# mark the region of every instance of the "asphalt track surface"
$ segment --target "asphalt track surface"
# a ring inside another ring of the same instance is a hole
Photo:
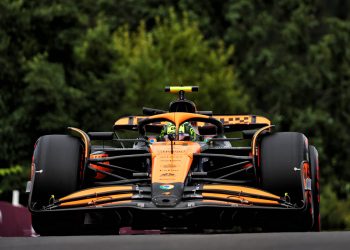
[[[334,250],[341,249],[350,249],[350,232],[323,232],[319,233],[262,233],[240,234],[228,234],[184,235],[186,234],[172,235],[165,234],[159,235],[131,235],[109,236],[83,236],[61,237],[40,237],[32,238],[18,237],[0,238],[0,249],[9,250],[15,249],[38,250],[54,250],[58,249],[91,250],[113,249],[118,250],[186,250],[184,249],[199,250],[213,249],[224,250],[228,249],[233,250],[238,249],[242,250],[251,249],[257,250],[264,249],[272,250],[277,249],[285,250],[294,249],[301,250],[306,249],[310,250],[315,249],[319,250],[330,249]]]

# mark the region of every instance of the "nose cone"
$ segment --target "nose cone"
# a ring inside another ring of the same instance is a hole
[[[198,143],[187,141],[186,142],[180,141],[176,141],[173,146],[173,150],[172,152],[170,142],[160,142],[153,144],[150,148],[152,155],[152,202],[158,207],[174,207],[181,201],[184,189],[184,184],[193,161],[193,154],[200,152],[200,146]]]
[[[175,207],[181,200],[183,193],[184,187],[183,183],[164,184],[160,183],[153,183],[152,186],[152,202],[158,207]]]
[[[187,142],[180,141],[176,141],[172,147],[170,142],[160,142],[151,145],[150,149],[152,154],[152,183],[167,184],[180,183],[184,183],[187,177],[193,161],[193,153],[199,153],[201,148],[199,144],[195,142],[185,141]]]

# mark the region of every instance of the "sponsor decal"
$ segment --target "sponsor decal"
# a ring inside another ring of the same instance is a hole
[[[148,140],[152,145],[154,143],[158,141],[154,138],[152,138]]]
[[[168,177],[172,177],[176,175],[173,173],[164,173],[159,176],[161,177],[165,176]]]
[[[179,172],[179,169],[175,168],[171,168],[173,169],[160,169],[159,171],[163,173],[166,172],[168,173]]]
[[[164,185],[160,185],[160,189],[165,190],[170,190],[174,188],[174,185],[168,184],[162,184]]]
[[[166,168],[173,168],[177,166],[174,164],[166,164],[161,167]]]

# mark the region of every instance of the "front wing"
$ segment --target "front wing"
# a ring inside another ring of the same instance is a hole
[[[247,187],[228,185],[214,185],[207,184],[190,187],[185,187],[181,201],[174,206],[166,206],[166,201],[160,206],[153,203],[151,195],[151,188],[134,185],[97,187],[82,190],[56,200],[52,199],[50,204],[39,209],[30,206],[31,213],[38,214],[48,213],[53,214],[66,212],[71,214],[80,213],[108,213],[112,211],[118,218],[121,226],[132,226],[136,228],[160,228],[169,227],[176,228],[191,225],[199,225],[210,228],[229,228],[233,225],[242,226],[254,226],[280,224],[307,225],[305,230],[312,226],[312,222],[299,221],[309,218],[301,215],[308,213],[307,196],[309,191],[304,191],[304,200],[299,205],[290,203],[287,197],[280,197],[259,189]]]

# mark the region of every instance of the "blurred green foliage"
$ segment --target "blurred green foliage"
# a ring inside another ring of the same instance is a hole
[[[2,199],[8,200],[11,198],[12,194],[12,190],[20,190],[24,195],[26,184],[28,180],[30,169],[29,167],[24,167],[19,165],[15,165],[8,168],[0,168],[0,197],[2,197]],[[21,201],[22,204],[26,202],[25,198],[27,198],[23,195],[22,194]]]
[[[164,86],[173,83],[200,85],[200,93],[187,96],[196,102],[200,110],[213,110],[217,113],[256,113],[271,118],[280,131],[299,131],[305,133],[319,151],[321,172],[321,210],[324,229],[349,229],[350,168],[346,167],[350,159],[350,136],[348,129],[350,122],[350,4],[345,0],[326,1],[318,0],[287,0],[273,1],[251,0],[169,0],[123,0],[119,1],[99,0],[70,1],[58,0],[51,1],[1,0],[0,6],[0,139],[2,143],[0,148],[1,180],[0,188],[5,192],[14,186],[24,189],[24,185],[13,184],[23,181],[29,168],[33,145],[39,136],[50,133],[64,133],[67,126],[75,126],[90,131],[110,130],[114,121],[119,115],[140,113],[142,106],[167,109],[168,102],[176,97],[161,92]],[[13,171],[20,165],[23,171]]]

